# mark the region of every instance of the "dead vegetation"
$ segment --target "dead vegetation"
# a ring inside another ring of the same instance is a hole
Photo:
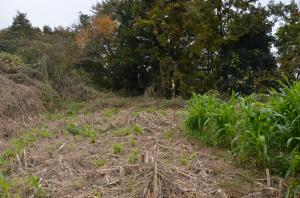
[[[222,158],[217,157],[214,150],[203,148],[187,140],[182,134],[181,124],[185,112],[180,109],[176,111],[167,104],[167,108],[152,109],[152,101],[143,102],[139,97],[127,103],[125,98],[110,98],[111,102],[123,104],[115,106],[104,105],[98,101],[83,106],[74,114],[65,114],[41,125],[34,133],[34,142],[22,147],[16,154],[6,158],[7,162],[4,166],[4,173],[10,182],[10,193],[18,194],[22,197],[167,197],[274,197],[279,196],[278,186],[268,187],[264,177],[257,178],[251,173],[246,173]],[[101,107],[90,112],[91,106],[97,106]],[[6,150],[10,148],[10,144],[5,146]],[[95,141],[90,141],[92,136]]]
[[[4,137],[13,136],[17,131],[25,126],[25,123],[32,122],[33,118],[47,110],[52,112],[63,107],[63,99],[66,100],[71,99],[79,101],[91,99],[97,95],[96,91],[84,85],[80,80],[75,77],[65,77],[65,81],[58,82],[56,83],[62,85],[57,89],[53,84],[41,70],[42,65],[37,68],[31,68],[34,66],[25,65],[16,57],[8,54],[1,58],[0,59],[0,137]]]

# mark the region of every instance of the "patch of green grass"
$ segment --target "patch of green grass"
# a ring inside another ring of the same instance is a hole
[[[104,116],[108,118],[110,118],[119,113],[119,109],[115,107],[113,107],[108,109],[104,112]]]
[[[71,134],[75,136],[76,135],[80,135],[82,133],[82,129],[78,126],[72,123],[73,124],[69,124],[66,128],[66,132],[67,131]]]
[[[75,136],[77,135],[89,138],[91,139],[91,143],[95,143],[96,141],[97,136],[97,132],[94,130],[92,126],[87,124],[82,127],[78,126],[74,124],[71,124],[66,127],[66,131],[67,131],[73,135]]]
[[[132,131],[132,129],[127,127],[122,127],[124,128],[120,128],[113,131],[113,135],[119,137],[124,137],[130,135]]]
[[[164,137],[165,139],[170,141],[173,137],[173,132],[169,130],[168,130],[164,132]]]
[[[122,152],[123,148],[122,144],[114,144],[113,146],[113,150],[114,154],[120,154]]]
[[[189,162],[189,160],[182,154],[181,154],[178,159],[179,164],[183,166],[187,166]]]
[[[132,190],[133,183],[132,178],[129,178],[127,184],[127,188],[130,193]]]
[[[189,155],[189,159],[191,160],[196,158],[198,154],[197,152],[193,152],[193,153]]]
[[[66,116],[62,113],[58,113],[60,112],[50,113],[52,112],[48,113],[47,112],[46,116],[48,120],[60,120],[64,118]]]
[[[10,193],[11,185],[4,177],[4,175],[2,175],[1,171],[0,173],[0,189],[1,197],[6,198],[7,198],[11,197]]]
[[[14,157],[15,157],[16,154],[14,149],[12,148],[8,148],[2,153],[1,157],[2,156],[4,160]]]
[[[158,109],[157,112],[163,116],[167,116],[167,112],[166,111],[162,109]]]
[[[95,192],[95,193],[94,197],[97,198],[101,198],[101,192]]]
[[[67,116],[74,116],[78,114],[81,109],[83,109],[84,105],[84,103],[71,102],[73,103],[69,103],[67,106],[67,113],[66,111]]]
[[[150,107],[145,110],[147,113],[154,113],[158,110],[156,109],[158,108]]]
[[[137,141],[133,138],[131,137],[129,140],[129,144],[134,147],[137,145]]]
[[[39,178],[36,177],[32,175],[30,175],[25,178],[25,187],[27,192],[30,192],[32,188],[35,192],[35,197],[43,197],[43,193],[44,194],[40,186],[39,185]]]
[[[107,161],[104,159],[97,159],[93,161],[93,165],[96,167],[101,167],[105,165],[106,165]]]
[[[35,133],[33,132],[35,131],[31,131],[26,133],[20,137],[12,140],[14,147],[16,155],[17,153],[21,153],[19,152],[26,147],[31,146],[34,144],[37,138]]]
[[[91,139],[91,143],[95,143],[96,142],[97,134],[93,127],[90,125],[84,125],[82,129],[82,136],[87,137]]]
[[[50,132],[45,130],[42,130],[38,132],[37,135],[39,138],[50,138],[52,136]]]
[[[134,149],[131,154],[130,154],[128,158],[128,162],[131,164],[136,164],[138,162],[140,155],[140,153],[138,149]]]
[[[137,125],[133,125],[132,129],[135,134],[143,134],[143,128],[140,126],[136,124]]]

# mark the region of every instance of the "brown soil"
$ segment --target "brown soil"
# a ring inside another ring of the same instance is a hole
[[[107,107],[102,107],[102,103],[92,104],[85,109],[95,108],[93,113],[82,113],[75,117],[70,117],[45,123],[40,130],[46,130],[52,134],[49,138],[38,138],[34,145],[29,148],[24,149],[25,153],[20,154],[20,160],[13,160],[7,168],[7,175],[10,179],[17,178],[24,178],[28,175],[33,175],[39,178],[39,184],[45,197],[96,197],[100,195],[104,197],[215,197],[279,197],[278,186],[267,187],[265,179],[236,167],[230,162],[231,158],[220,157],[220,152],[214,149],[209,149],[189,141],[182,135],[181,124],[185,115],[184,111],[179,109],[174,113],[173,108],[167,108],[154,111],[148,108],[140,108],[146,103],[135,101],[132,105],[128,104],[123,106],[117,114],[110,117],[106,115]],[[66,131],[66,126],[71,123],[80,126],[91,125],[98,134],[95,143],[89,138],[81,136],[74,136]],[[120,128],[125,127],[129,128],[137,124],[143,128],[143,134],[137,134],[130,130],[130,134],[115,133]],[[15,192],[21,191],[22,197],[36,196],[36,190],[27,190],[23,185],[16,187]],[[113,152],[113,144],[122,144],[122,151],[118,155]],[[138,152],[138,159],[130,164],[130,157],[134,152]]]

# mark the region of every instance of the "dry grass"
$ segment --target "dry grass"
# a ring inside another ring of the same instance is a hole
[[[51,197],[91,197],[95,196],[108,197],[235,197],[274,197],[276,192],[266,187],[264,180],[257,182],[253,176],[246,179],[242,175],[243,171],[216,156],[212,149],[204,148],[192,143],[182,136],[181,125],[184,113],[179,108],[174,117],[174,108],[163,108],[164,114],[153,111],[143,110],[157,101],[150,101],[144,102],[141,98],[129,99],[110,97],[110,100],[122,105],[118,107],[118,112],[110,116],[105,116],[106,110],[115,107],[108,104],[103,105],[100,100],[85,105],[77,117],[65,115],[56,120],[48,121],[43,124],[43,129],[47,129],[47,133],[43,132],[35,138],[35,142],[26,148],[26,156],[22,152],[17,161],[13,155],[5,167],[5,174],[10,182],[17,178],[25,178],[30,174],[37,178],[38,186],[45,195]],[[71,124],[78,126],[91,126],[97,134],[95,142],[91,142],[89,138],[84,136],[74,136],[64,130]],[[12,183],[11,190],[12,194],[20,191],[22,197],[32,196],[38,192],[32,186],[30,191],[25,191],[23,187],[27,185],[21,181],[17,186]],[[121,145],[121,151],[115,152],[115,145]],[[117,130],[126,131],[116,135]],[[97,110],[91,107],[98,106]],[[85,112],[94,109],[89,113]]]

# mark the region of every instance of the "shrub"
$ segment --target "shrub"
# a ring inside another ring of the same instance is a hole
[[[19,56],[14,55],[4,52],[0,52],[0,62],[3,62],[11,65],[12,66],[18,66],[23,64],[22,60],[18,57]]]

